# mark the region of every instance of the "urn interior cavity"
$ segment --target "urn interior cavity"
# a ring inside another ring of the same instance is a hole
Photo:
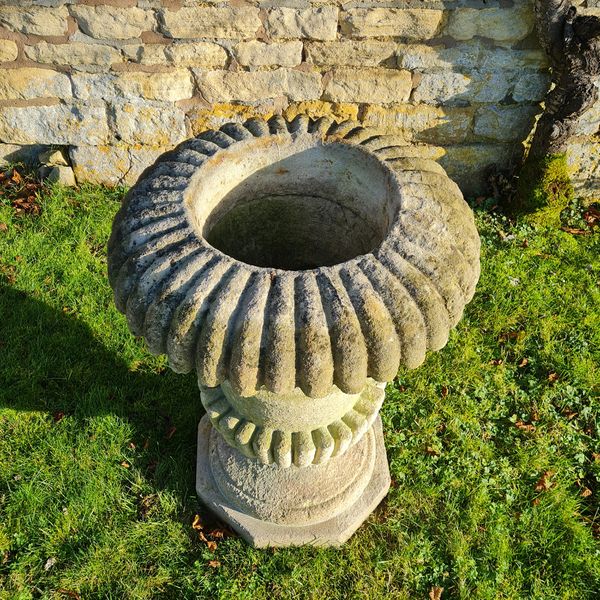
[[[379,159],[363,149],[341,143],[322,144],[309,137],[283,142],[275,136],[271,143],[260,142],[240,143],[208,161],[203,177],[203,189],[197,191],[187,200],[194,222],[204,238],[214,247],[237,260],[257,266],[291,270],[311,269],[343,262],[376,249],[384,240],[395,214],[397,193],[390,171]]]

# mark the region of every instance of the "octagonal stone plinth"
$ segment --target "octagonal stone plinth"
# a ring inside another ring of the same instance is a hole
[[[390,484],[378,417],[385,382],[394,378],[400,365],[416,369],[428,351],[442,349],[473,293],[479,274],[479,241],[472,215],[459,190],[436,162],[412,158],[406,142],[348,122],[342,124],[299,117],[290,122],[275,116],[267,122],[255,119],[242,124],[231,123],[182,143],[145,172],[127,196],[114,222],[109,248],[109,275],[118,309],[125,313],[132,333],[144,337],[152,353],[167,353],[171,367],[178,372],[196,371],[207,418],[200,424],[197,491],[203,500],[255,545],[334,544],[344,541],[376,505]]]

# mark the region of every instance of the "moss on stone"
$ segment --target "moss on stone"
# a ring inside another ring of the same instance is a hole
[[[565,154],[557,154],[547,156],[541,159],[527,161],[520,175],[518,192],[519,204],[519,212],[525,213],[525,220],[533,224],[552,226],[558,226],[560,222],[560,214],[567,207],[574,197],[574,191]]]

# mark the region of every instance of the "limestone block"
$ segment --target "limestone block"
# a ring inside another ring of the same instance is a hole
[[[286,38],[293,39],[303,38],[317,40],[335,40],[337,35],[338,15],[338,8],[331,6],[322,6],[313,8],[302,9],[288,8],[274,8],[269,11],[266,24],[267,33],[274,39]]]
[[[211,42],[197,41],[192,43],[184,42],[169,44],[140,44],[125,45],[121,49],[127,59],[146,65],[173,65],[179,67],[212,67],[223,68],[227,62],[227,52],[221,45]]]
[[[70,147],[69,152],[72,165],[77,180],[101,185],[114,186],[119,185],[132,186],[144,170],[154,162],[168,148],[155,146],[100,145],[94,146],[85,145],[83,141],[76,145]]]
[[[39,63],[43,63],[61,65],[89,65],[109,67],[111,64],[121,62],[122,58],[120,52],[116,49],[103,44],[89,44],[71,41],[72,42],[61,44],[53,44],[43,41],[33,45],[24,46],[25,53],[28,58]]]
[[[427,73],[422,75],[414,91],[412,99],[417,103],[438,104],[448,105],[475,102],[487,103],[492,102],[498,102],[504,99],[509,93],[511,86],[509,78],[511,74],[502,72],[487,73],[485,74],[474,72],[468,75],[455,72],[441,72],[439,73]]]
[[[477,36],[492,39],[498,42],[507,42],[514,43],[527,37],[533,30],[535,21],[533,13],[533,8],[530,2],[509,8],[458,8],[449,12],[449,18],[445,33],[457,40],[467,40]]]
[[[39,154],[38,161],[43,165],[58,166],[68,166],[68,163],[60,149],[51,148]]]
[[[73,187],[77,185],[73,169],[69,166],[52,166],[43,177],[47,181],[69,187]]]
[[[445,143],[460,143],[465,141],[471,134],[473,119],[473,110],[469,108],[444,108],[421,104],[417,105],[403,104],[394,106],[385,107],[370,105],[365,108],[362,121],[365,126],[374,127],[390,133],[397,133],[409,140],[428,142],[438,142],[443,139]]]
[[[362,69],[346,68],[338,68],[331,73],[324,90],[323,99],[335,102],[380,103],[406,102],[410,96],[412,85],[411,75],[408,71],[380,68],[366,68]]]
[[[66,34],[67,28],[67,19],[69,15],[67,8],[63,6],[54,8],[30,6],[30,7],[0,6],[0,24],[11,30],[27,34],[46,36],[61,36]]]
[[[355,37],[377,37],[390,36],[408,39],[423,40],[431,39],[438,34],[444,19],[444,14],[443,10],[427,9],[379,8],[351,8],[340,15],[341,30],[344,35]]]
[[[291,100],[303,100],[318,99],[321,94],[321,76],[317,73],[299,71],[287,69],[279,69],[272,71],[240,72],[226,71],[201,71],[194,69],[198,87],[203,98],[212,103],[236,101],[245,102],[256,102],[262,99],[284,96]]]
[[[477,110],[475,117],[474,130],[475,135],[480,137],[503,142],[513,141],[520,142],[524,140],[532,129],[535,120],[535,116],[541,112],[541,107],[528,105],[518,106],[504,106],[488,105]]]
[[[52,97],[66,99],[72,96],[70,80],[67,75],[48,69],[24,67],[26,68],[7,69],[3,71],[0,80],[0,100],[44,98]]]
[[[546,94],[549,89],[551,81],[549,72],[534,72],[525,70],[517,73],[514,82],[514,87],[512,93],[513,99],[517,102],[540,102],[545,98]]]
[[[181,141],[185,138],[186,132],[184,114],[182,110],[169,104],[151,104],[147,102],[113,102],[109,108],[114,126],[114,130],[125,144],[143,144],[168,147]]]
[[[153,12],[134,7],[124,8],[104,5],[92,6],[77,4],[70,7],[71,14],[75,17],[82,31],[93,38],[102,39],[127,39],[139,37],[142,32],[154,30],[156,23]]]
[[[211,7],[201,6],[203,7],[184,7],[176,11],[165,9],[160,12],[163,21],[162,30],[168,37],[179,38],[208,38],[249,39],[254,38],[262,24],[259,18],[259,9],[247,6]]]
[[[5,107],[0,112],[0,140],[9,140],[13,143],[20,144],[58,144],[62,145],[75,144],[102,144],[108,139],[109,133],[105,106],[101,104],[58,104],[49,106]]]
[[[18,49],[16,43],[11,40],[0,40],[0,62],[6,62],[16,60],[18,53]]]
[[[463,72],[478,71],[482,73],[487,73],[527,69],[529,73],[533,69],[544,69],[548,67],[547,58],[541,50],[517,50],[498,47],[490,47],[477,38],[457,45],[447,47],[442,44],[438,44],[430,46],[421,44],[401,44],[397,46],[397,62],[399,67],[414,71],[436,71],[445,70]]]
[[[293,67],[299,65],[302,60],[302,54],[303,44],[300,40],[286,42],[266,43],[256,40],[241,42],[235,47],[234,52],[236,59],[241,65],[248,66],[272,66]]]
[[[394,56],[397,44],[394,42],[369,40],[361,41],[346,40],[337,42],[310,42],[305,44],[308,62],[318,65],[329,66],[355,66],[360,67],[377,66]]]
[[[160,101],[175,101],[192,98],[194,87],[190,72],[186,69],[175,69],[166,73],[122,72],[117,74],[97,73],[72,73],[71,78],[73,86],[73,93],[75,97],[83,100],[94,99],[102,99],[109,100],[117,98],[126,98],[130,99],[141,98]]]

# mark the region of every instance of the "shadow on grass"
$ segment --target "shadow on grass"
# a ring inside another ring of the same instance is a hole
[[[142,359],[139,371],[127,365],[117,352],[108,350],[88,326],[72,315],[55,309],[21,291],[2,285],[0,292],[0,407],[21,411],[43,411],[56,421],[66,417],[74,418],[82,429],[86,422],[97,416],[110,415],[126,422],[132,428],[132,440],[142,468],[153,477],[156,486],[176,490],[184,496],[193,493],[197,423],[204,413],[194,375],[182,376],[159,364],[153,372]]]

